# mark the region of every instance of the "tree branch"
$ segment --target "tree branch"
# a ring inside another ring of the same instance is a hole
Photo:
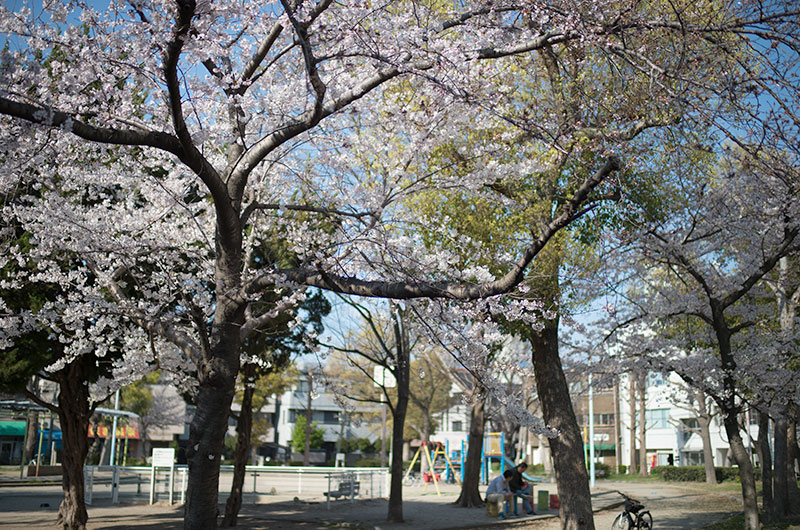
[[[467,284],[456,282],[392,281],[371,281],[331,274],[314,269],[291,269],[277,270],[276,274],[284,277],[289,281],[321,288],[339,293],[371,297],[377,297],[397,299],[408,299],[425,297],[470,300],[502,294],[511,290],[524,279],[526,269],[545,245],[558,231],[573,221],[580,205],[586,201],[590,192],[602,183],[608,175],[620,168],[620,161],[615,157],[611,157],[600,170],[586,180],[567,203],[562,212],[549,223],[517,262],[513,264],[511,270],[497,280],[480,284]],[[274,280],[274,275],[265,275],[253,281],[246,289],[246,293],[250,294],[272,284]]]

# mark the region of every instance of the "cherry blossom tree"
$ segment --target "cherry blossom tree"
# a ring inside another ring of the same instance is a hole
[[[75,252],[95,279],[103,301],[75,314],[123,315],[142,329],[142,343],[165,341],[157,362],[196,371],[197,410],[190,431],[186,528],[215,527],[220,454],[243,341],[273,314],[251,315],[247,306],[267,290],[306,285],[351,294],[405,299],[426,297],[465,300],[496,296],[513,289],[554,234],[583,214],[583,204],[622,164],[614,154],[627,136],[682,116],[713,122],[734,135],[724,118],[733,110],[747,115],[762,95],[771,101],[783,136],[793,126],[781,105],[787,64],[777,52],[794,47],[798,13],[778,1],[733,3],[712,11],[691,1],[680,5],[626,5],[606,0],[583,4],[561,3],[464,2],[448,9],[437,3],[395,2],[377,7],[367,2],[213,2],[188,0],[112,1],[103,12],[79,2],[44,2],[41,12],[0,10],[0,30],[8,43],[0,58],[2,133],[2,194],[29,186],[37,192],[4,205],[4,215],[37,234],[38,265],[43,276],[58,272],[47,252]],[[446,256],[397,226],[411,218],[405,199],[425,188],[459,187],[477,192],[497,181],[528,176],[540,161],[507,160],[509,135],[532,140],[568,157],[592,150],[591,168],[554,183],[562,198],[552,216],[531,225],[530,234],[509,254],[498,256],[496,272],[453,270]],[[487,82],[514,68],[513,59],[556,50],[570,45],[573,69],[590,77],[603,56],[613,81],[597,84],[584,110],[531,105],[521,114],[516,84]],[[516,129],[486,139],[469,174],[450,175],[438,170],[415,174],[427,154],[464,130],[464,124],[512,124]],[[299,258],[292,267],[248,257],[266,241],[280,241]],[[154,360],[141,352],[118,369],[122,381]],[[368,138],[355,133],[354,122],[370,126],[371,155],[352,147]],[[552,124],[578,121],[581,134],[552,136]],[[770,62],[779,81],[762,76],[761,62]],[[625,103],[632,84],[649,95]],[[387,171],[360,172],[365,161]],[[8,255],[17,260],[21,251],[11,244]]]
[[[792,199],[796,194],[796,178],[785,179],[782,173],[763,173],[749,164],[746,157],[744,163],[720,161],[716,172],[691,179],[678,179],[686,194],[660,222],[644,226],[642,236],[636,243],[637,252],[630,254],[637,263],[626,262],[635,273],[636,283],[626,282],[631,289],[628,295],[636,309],[632,318],[642,318],[644,333],[627,332],[628,347],[651,352],[650,358],[662,369],[674,370],[686,381],[713,399],[720,410],[734,461],[739,465],[747,528],[760,527],[752,465],[747,454],[738,422],[747,401],[755,399],[791,402],[797,399],[797,375],[780,356],[774,355],[777,336],[760,325],[768,315],[759,299],[763,294],[765,276],[776,267],[782,258],[800,250],[800,212]],[[687,340],[686,334],[675,334],[673,320],[692,317],[701,331],[695,339]]]

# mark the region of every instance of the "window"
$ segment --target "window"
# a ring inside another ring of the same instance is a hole
[[[645,416],[646,426],[649,429],[669,429],[669,409],[652,409],[650,410],[646,410]]]
[[[648,374],[648,385],[653,387],[662,386],[665,384],[663,374],[659,372],[652,372]]]
[[[595,414],[595,425],[614,425],[614,419],[615,415],[612,413],[607,413],[603,414]]]
[[[452,431],[455,432],[459,432],[463,431],[463,425],[462,421],[453,421],[452,424]]]

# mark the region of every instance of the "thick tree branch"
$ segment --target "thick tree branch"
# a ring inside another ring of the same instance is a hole
[[[587,199],[590,193],[612,173],[620,168],[620,161],[615,157],[611,157],[594,175],[586,179],[558,216],[549,223],[517,262],[513,264],[511,270],[497,280],[480,284],[467,284],[455,282],[432,282],[407,280],[403,281],[371,281],[331,274],[314,269],[286,269],[275,272],[290,281],[345,294],[396,299],[408,299],[425,297],[470,300],[483,298],[508,292],[524,279],[526,269],[549,240],[561,229],[573,221],[580,207]],[[270,285],[274,280],[273,274],[257,279],[246,288],[246,293],[252,293]]]

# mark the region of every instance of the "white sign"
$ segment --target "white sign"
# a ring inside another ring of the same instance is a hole
[[[175,450],[174,448],[154,448],[152,454],[152,467],[174,467]]]
[[[153,504],[155,500],[155,493],[156,467],[169,467],[169,504],[172,506],[174,494],[174,468],[175,448],[153,448],[152,455],[151,479],[150,484],[150,504]]]
[[[594,440],[597,441],[608,441],[609,439],[609,434],[607,433],[595,433],[594,436]]]
[[[396,387],[396,380],[390,370],[385,367],[381,366],[375,366],[373,372],[374,386],[379,387],[393,388]]]

